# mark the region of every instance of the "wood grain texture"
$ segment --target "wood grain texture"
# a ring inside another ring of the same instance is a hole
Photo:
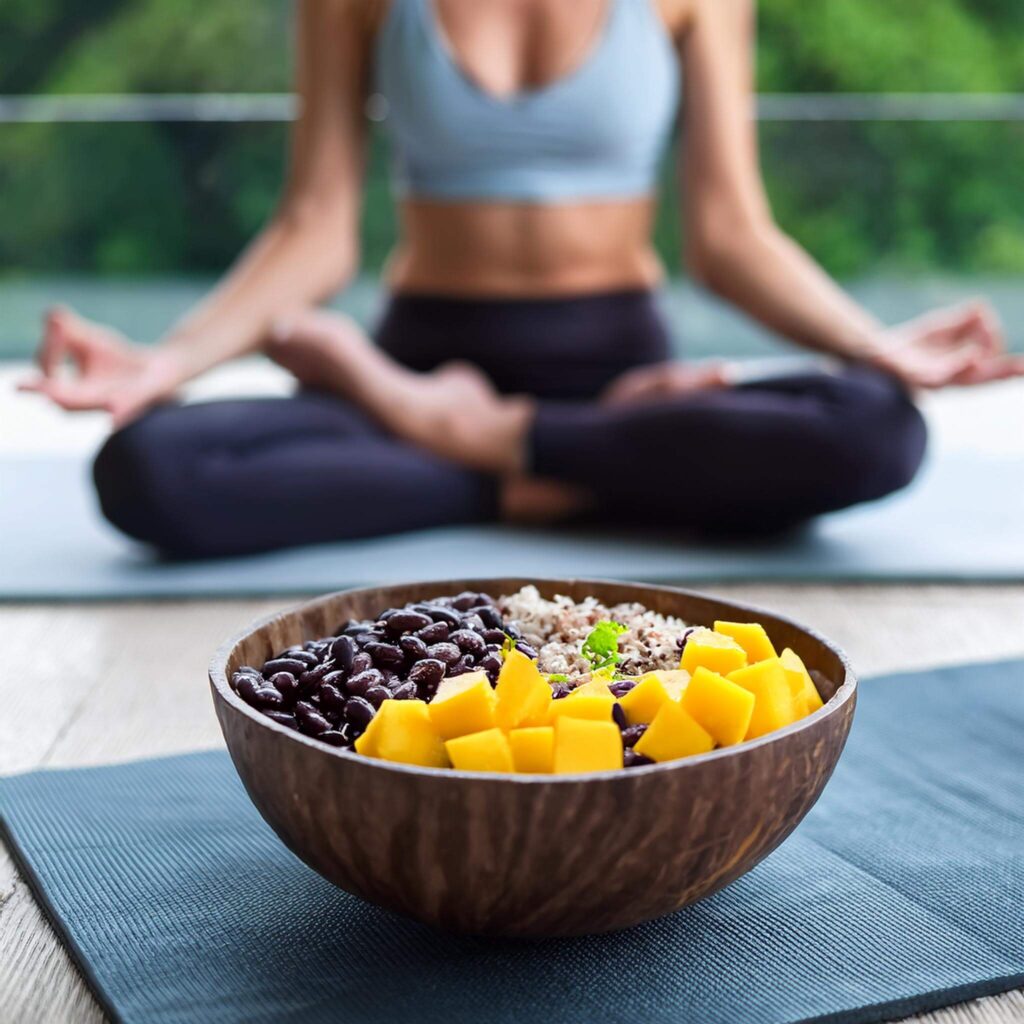
[[[20,672],[0,671],[0,775],[34,768],[117,761],[221,745],[220,732],[203,679],[210,652],[221,639],[251,619],[293,602],[294,598],[267,599],[118,602],[0,605],[0,628],[8,664],[21,666]],[[780,609],[836,639],[849,653],[861,676],[974,660],[1024,656],[1024,587],[1014,585],[738,584],[718,584],[712,589],[720,596]],[[0,1024],[98,1024],[104,1017],[0,844]],[[914,1024],[1023,1024],[1024,993],[1016,991],[906,1018]],[[150,700],[150,690],[165,689],[178,698]]]
[[[351,590],[324,597],[257,624],[219,652],[209,670],[214,701],[232,759],[253,802],[277,834],[305,862],[340,887],[371,902],[442,928],[479,934],[548,937],[615,931],[666,914],[719,890],[754,866],[792,831],[819,796],[842,751],[854,712],[856,681],[843,654],[819,636],[782,617],[680,589],[597,581],[477,579]],[[633,600],[664,614],[709,627],[715,619],[762,621],[779,648],[792,646],[814,673],[827,704],[813,716],[757,740],[699,756],[638,769],[574,776],[497,775],[399,765],[336,749],[282,727],[248,706],[232,692],[227,679],[242,665],[258,665],[292,644],[337,633],[342,622],[374,617],[384,609],[468,589],[497,595],[514,591],[534,581],[544,596],[596,597],[608,606]]]

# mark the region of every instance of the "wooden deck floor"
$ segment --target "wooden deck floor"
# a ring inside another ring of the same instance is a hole
[[[268,599],[243,601],[134,602],[118,604],[0,605],[0,629],[8,665],[28,668],[0,675],[0,774],[50,767],[104,763],[219,746],[221,741],[204,675],[209,654],[226,635],[287,602]],[[861,675],[961,661],[1024,655],[1024,586],[851,586],[731,585],[714,588],[718,593],[784,611],[825,632],[846,648]],[[8,858],[0,846],[0,1024],[94,1024],[105,1019]],[[1018,991],[940,1011],[917,1019],[938,1024],[1003,1024],[1024,1021],[1024,992]]]

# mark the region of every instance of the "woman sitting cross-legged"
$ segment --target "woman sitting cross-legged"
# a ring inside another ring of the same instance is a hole
[[[277,214],[209,298],[153,348],[137,346],[111,329],[58,309],[48,317],[40,353],[42,377],[26,385],[69,409],[109,409],[116,429],[95,460],[95,481],[103,512],[122,531],[178,556],[212,556],[442,525],[508,520],[552,523],[576,517],[707,533],[755,534],[783,528],[897,490],[914,478],[925,447],[925,427],[911,397],[914,389],[973,384],[1024,373],[1024,361],[1005,356],[994,315],[983,304],[941,312],[895,327],[884,327],[846,296],[772,220],[759,171],[752,114],[751,0],[300,0],[298,78],[301,103],[288,182]],[[697,280],[796,344],[837,357],[842,367],[735,385],[725,363],[690,365],[670,360],[669,336],[654,299],[662,275],[651,244],[656,173],[679,110],[683,82],[681,170],[689,270]],[[386,269],[389,300],[371,343],[347,318],[315,308],[354,275],[366,136],[364,108],[372,95],[390,137],[402,234]],[[298,378],[295,396],[175,405],[178,387],[219,363],[261,350]],[[74,377],[57,373],[65,358],[77,365]]]

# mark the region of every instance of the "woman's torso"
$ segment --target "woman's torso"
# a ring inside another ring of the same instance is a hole
[[[674,118],[678,94],[678,67],[660,4],[687,0],[595,0],[570,4],[560,0],[390,0],[377,28],[375,90],[381,94],[398,177],[401,238],[389,262],[388,283],[397,292],[445,295],[526,297],[570,295],[654,286],[662,270],[650,242],[657,166]]]

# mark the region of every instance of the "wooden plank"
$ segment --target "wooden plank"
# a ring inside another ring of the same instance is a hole
[[[220,642],[255,618],[291,603],[291,600],[188,601],[0,607],[0,628],[8,664],[18,668],[0,678],[0,774],[40,767],[103,763],[216,746],[221,743],[206,684],[206,660]],[[1024,586],[825,586],[733,584],[711,588],[724,596],[774,608],[811,625],[843,644],[861,675],[971,660],[1024,656]],[[28,892],[7,854],[0,848],[0,1021],[27,1024],[94,1024],[104,1018]],[[1024,1021],[1024,993],[1014,992],[912,1018],[919,1024],[1003,1024]]]

